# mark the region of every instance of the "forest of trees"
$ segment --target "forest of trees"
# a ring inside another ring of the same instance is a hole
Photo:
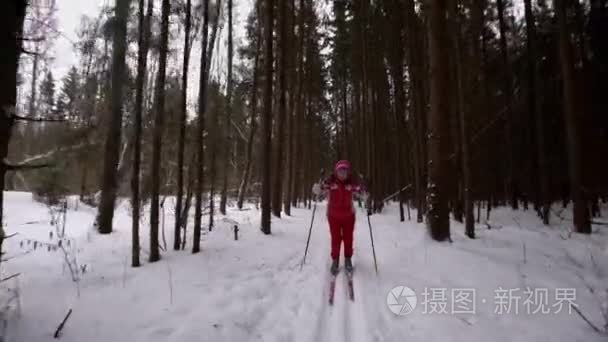
[[[401,220],[411,219],[410,208],[415,208],[418,222],[426,220],[431,236],[438,241],[450,240],[450,217],[465,224],[467,237],[475,238],[475,221],[499,205],[536,212],[545,225],[557,216],[551,204],[573,205],[572,231],[591,234],[591,223],[608,195],[608,49],[608,0],[257,0],[246,19],[244,40],[235,40],[234,0],[114,0],[95,17],[83,17],[74,46],[79,61],[62,77],[55,76],[49,47],[57,38],[55,1],[8,0],[0,17],[0,47],[0,189],[33,192],[47,196],[80,195],[81,200],[98,208],[97,230],[103,234],[111,233],[116,200],[124,198],[131,202],[133,221],[133,266],[139,266],[139,229],[150,229],[150,261],[160,260],[159,207],[174,206],[175,214],[172,248],[200,251],[201,229],[213,229],[216,210],[225,215],[227,206],[243,206],[244,201],[260,201],[262,233],[271,234],[271,216],[291,215],[291,207],[311,206],[311,185],[318,180],[320,170],[338,159],[349,159],[367,181],[371,195],[370,212],[380,212],[388,200],[398,200]],[[0,190],[0,249],[4,237],[2,207],[3,196]],[[149,226],[140,226],[140,216],[149,205]],[[188,87],[197,87],[196,100],[188,100]],[[186,231],[192,227],[195,239],[187,244]],[[190,60],[192,49],[200,51],[200,60]],[[193,65],[200,73],[195,80],[189,79]]]

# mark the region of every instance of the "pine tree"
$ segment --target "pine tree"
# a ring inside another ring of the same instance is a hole
[[[431,0],[430,4],[429,19],[429,46],[431,87],[428,141],[429,156],[428,169],[428,186],[427,203],[428,207],[427,220],[427,225],[433,239],[440,241],[450,239],[450,227],[447,203],[447,179],[448,130],[449,99],[447,86],[449,77],[447,52],[448,40],[448,33],[446,23],[446,0]]]
[[[514,210],[518,208],[517,189],[514,166],[513,145],[513,119],[512,96],[512,86],[511,75],[506,33],[505,8],[504,0],[496,0],[498,11],[500,38],[500,46],[503,65],[503,90],[506,114],[505,117],[505,146],[507,161],[506,160],[507,173],[505,189],[505,195],[511,206]]]
[[[583,161],[581,157],[581,138],[579,129],[580,125],[579,118],[577,114],[580,103],[580,93],[582,90],[582,83],[578,81],[578,76],[574,67],[573,49],[570,37],[571,33],[568,28],[567,1],[561,0],[555,0],[554,4],[557,17],[559,33],[559,44],[564,100],[564,118],[568,156],[568,166],[570,181],[570,188],[571,194],[574,204],[574,227],[576,232],[590,234],[591,228],[585,195],[583,177]]]
[[[40,85],[40,101],[41,109],[40,113],[43,117],[48,118],[54,114],[55,110],[55,83],[53,75],[50,69],[46,74]]]
[[[199,95],[198,112],[196,132],[196,149],[197,163],[196,167],[195,206],[195,219],[193,237],[193,244],[192,253],[198,253],[200,250],[200,243],[202,224],[203,196],[204,166],[204,138],[205,122],[206,100],[207,76],[207,57],[209,9],[209,0],[203,0],[203,28],[201,44],[201,56],[199,86]]]
[[[279,95],[279,104],[277,110],[276,137],[276,146],[274,158],[274,171],[273,175],[274,179],[272,199],[272,211],[274,216],[280,217],[283,201],[284,150],[285,132],[286,102],[286,75],[287,43],[286,39],[287,29],[286,21],[287,19],[286,0],[279,2],[279,8],[278,19],[279,23],[278,54],[278,64],[277,69],[279,81],[278,87]]]
[[[233,140],[232,117],[233,106],[232,102],[233,90],[233,21],[233,0],[228,0],[228,60],[226,100],[226,115],[224,147],[223,180],[222,185],[220,207],[220,212],[224,215],[226,215],[227,196],[227,189],[229,176],[231,153],[230,153]]]
[[[0,55],[0,77],[3,81],[0,85],[0,254],[2,254],[2,247],[5,237],[4,225],[3,221],[4,217],[3,205],[5,184],[5,178],[8,168],[4,161],[6,160],[14,122],[13,114],[16,109],[17,99],[17,75],[23,43],[23,28],[28,2],[24,0],[16,0],[8,3],[6,8],[0,15],[0,30],[5,33],[0,38],[0,45],[5,49]],[[0,263],[3,261],[0,257]]]
[[[179,250],[181,242],[181,228],[183,201],[184,179],[184,161],[186,132],[187,110],[187,100],[188,78],[190,51],[191,28],[192,24],[191,15],[191,0],[187,0],[185,10],[185,32],[182,77],[181,110],[178,148],[177,173],[177,194],[175,212],[174,237],[174,250]]]
[[[271,141],[272,113],[273,83],[273,36],[274,14],[274,5],[273,0],[265,0],[265,13],[264,38],[265,42],[264,59],[265,66],[262,118],[262,183],[261,206],[262,211],[261,216],[261,229],[264,234],[271,234],[271,180],[271,161],[272,163],[271,152],[272,148]]]
[[[526,32],[527,67],[528,81],[528,94],[527,99],[528,103],[528,114],[534,118],[536,132],[536,156],[538,160],[538,172],[540,191],[540,195],[538,200],[540,208],[540,215],[545,225],[549,225],[549,212],[550,208],[549,191],[546,155],[545,140],[545,124],[537,100],[538,93],[537,88],[537,73],[538,68],[536,62],[536,26],[531,0],[524,0],[525,12]]]
[[[164,127],[165,105],[165,89],[166,71],[168,48],[168,32],[170,8],[170,0],[162,0],[160,48],[159,55],[159,66],[156,83],[155,96],[155,106],[153,141],[152,167],[151,174],[152,179],[151,200],[150,225],[150,254],[149,261],[154,262],[160,260],[159,243],[159,199],[161,182],[160,175],[160,171],[162,140],[162,132]]]
[[[132,267],[140,267],[140,251],[139,232],[140,210],[140,182],[141,160],[142,130],[143,112],[144,82],[147,66],[147,59],[151,32],[150,28],[153,11],[153,1],[148,1],[147,11],[144,15],[144,0],[138,0],[139,7],[138,20],[139,29],[138,36],[138,57],[136,87],[135,115],[134,130],[135,141],[131,184],[132,200]]]
[[[62,85],[56,101],[56,114],[69,118],[72,121],[83,121],[84,118],[80,118],[79,104],[78,99],[81,91],[80,86],[79,74],[76,67],[72,66],[62,81]]]
[[[127,44],[126,45],[127,20],[130,0],[116,0],[114,30],[112,66],[112,94],[111,92],[112,113],[106,137],[105,146],[104,168],[101,195],[101,200],[97,219],[98,231],[103,234],[108,234],[112,232],[112,224],[114,213],[115,200],[117,195],[118,180],[117,177],[117,168],[119,160],[119,149],[121,142],[122,121],[123,113],[123,86],[125,82],[126,68],[125,59]]]
[[[245,195],[250,179],[250,175],[252,166],[253,152],[253,147],[257,126],[258,94],[260,70],[259,61],[261,53],[262,41],[261,35],[260,12],[259,8],[262,1],[257,1],[254,11],[249,19],[252,24],[248,26],[248,33],[255,29],[255,33],[249,33],[250,37],[253,36],[250,43],[254,46],[253,55],[253,71],[249,110],[249,132],[246,151],[246,158],[245,165],[239,188],[237,203],[237,208],[242,209]],[[256,23],[255,18],[258,18]]]

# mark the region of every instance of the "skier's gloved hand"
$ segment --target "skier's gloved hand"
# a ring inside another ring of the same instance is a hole
[[[312,188],[313,195],[320,196],[322,192],[321,185],[319,183],[315,183]]]

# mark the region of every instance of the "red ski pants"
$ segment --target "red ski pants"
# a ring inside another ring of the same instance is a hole
[[[328,216],[328,220],[330,228],[331,240],[331,257],[334,259],[339,257],[340,253],[341,243],[344,242],[344,256],[349,259],[353,254],[353,238],[355,219],[355,215],[342,217],[336,217]]]

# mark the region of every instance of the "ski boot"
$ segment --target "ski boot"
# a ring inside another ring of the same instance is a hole
[[[331,265],[330,269],[330,273],[335,276],[338,274],[339,268],[339,258],[334,258]]]
[[[345,271],[350,274],[352,274],[353,270],[354,270],[351,259],[350,257],[346,257],[345,260]]]

